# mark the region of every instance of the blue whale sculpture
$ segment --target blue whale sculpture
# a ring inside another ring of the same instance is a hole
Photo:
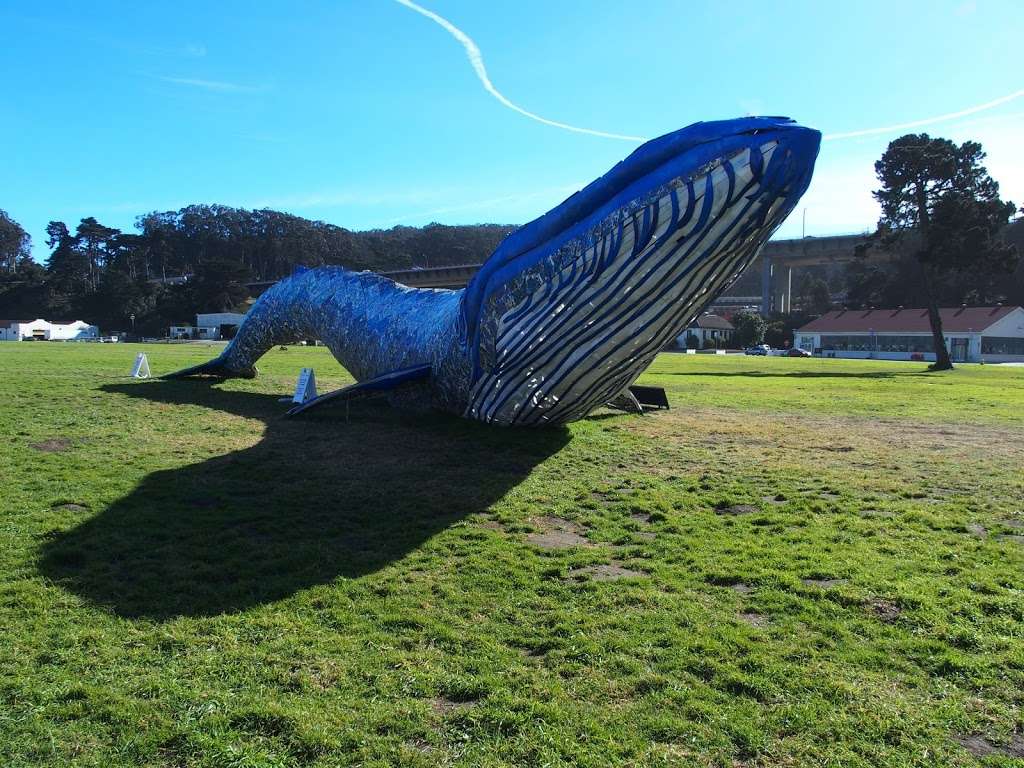
[[[699,123],[647,142],[604,175],[544,215],[507,236],[463,290],[412,289],[375,274],[328,267],[298,271],[266,291],[251,308],[235,337],[217,359],[169,376],[256,376],[255,362],[273,346],[307,338],[320,338],[358,383],[292,409],[293,415],[321,402],[387,391],[395,403],[433,407],[492,424],[534,426],[554,425],[577,420],[623,393],[671,340],[740,275],[795,206],[810,182],[821,134],[783,117],[753,117]]]

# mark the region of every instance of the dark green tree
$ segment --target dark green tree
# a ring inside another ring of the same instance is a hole
[[[31,238],[21,225],[10,217],[6,211],[0,209],[0,269],[12,273],[18,272],[20,267],[31,261]]]
[[[806,274],[798,289],[798,294],[802,311],[812,314],[820,315],[829,311],[832,306],[831,295],[828,284],[823,278]]]
[[[735,328],[734,341],[738,347],[747,347],[763,343],[767,327],[766,321],[758,313],[743,310],[733,315],[732,322]]]
[[[189,285],[193,303],[197,312],[216,312],[240,309],[250,294],[245,284],[252,279],[251,271],[245,266],[225,257],[216,257],[207,260],[198,268]]]
[[[103,269],[107,266],[110,254],[110,246],[115,237],[120,234],[119,230],[102,225],[93,217],[82,218],[76,230],[74,241],[74,246],[83,256],[88,266],[88,283],[90,291],[97,291]]]
[[[4,211],[0,210],[0,317],[26,319],[30,315],[34,318],[46,304],[45,271],[31,258],[31,239],[24,229]]]
[[[73,297],[80,296],[88,292],[90,285],[89,263],[86,257],[78,248],[75,240],[64,223],[59,221],[51,221],[47,226],[47,244],[52,250],[46,264],[48,283],[52,296],[52,305],[60,307],[67,306]]]
[[[924,134],[910,134],[892,141],[880,160],[875,163],[875,172],[882,187],[873,194],[883,210],[875,240],[885,249],[900,249],[910,254],[919,268],[920,282],[926,300],[936,357],[932,370],[944,370],[953,368],[944,339],[939,304],[943,282],[956,277],[968,277],[982,274],[1010,276],[1016,262],[1016,250],[1002,239],[1001,234],[1015,209],[1014,204],[1000,200],[998,186],[982,164],[985,155],[980,144],[969,141],[960,145]]]

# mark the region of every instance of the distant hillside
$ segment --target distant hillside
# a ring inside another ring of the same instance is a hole
[[[175,212],[154,213],[139,217],[137,224],[139,231],[137,247],[141,271],[149,277],[162,277],[195,273],[204,262],[214,260],[229,261],[248,270],[254,280],[271,280],[287,275],[297,266],[341,265],[353,269],[384,271],[413,267],[431,267],[482,262],[515,226],[511,225],[485,224],[449,226],[434,223],[423,227],[398,226],[390,229],[355,232],[338,226],[270,210],[248,210],[216,205],[193,205]]]

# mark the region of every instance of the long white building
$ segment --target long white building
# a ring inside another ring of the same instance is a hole
[[[99,338],[99,331],[98,327],[79,320],[73,321],[48,321],[44,319],[34,320],[0,320],[0,340],[12,341],[35,340],[95,340]]]
[[[828,357],[934,361],[935,355],[927,309],[841,310],[829,312],[794,331],[795,345],[817,355]],[[953,362],[1024,362],[1024,308],[998,305],[994,307],[975,307],[941,308],[940,312],[946,344]]]

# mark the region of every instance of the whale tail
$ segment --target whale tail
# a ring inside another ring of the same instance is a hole
[[[217,358],[204,363],[161,376],[161,379],[168,380],[203,376],[219,378],[256,378],[258,371],[255,365],[238,370],[229,367],[223,354]]]
[[[435,338],[455,325],[462,291],[408,288],[380,275],[368,272],[352,272],[336,265],[315,268],[299,270],[275,284],[262,294],[249,310],[230,343],[218,357],[208,363],[179,371],[166,377],[172,379],[200,376],[253,378],[257,375],[256,362],[273,347],[309,339],[320,339],[358,382],[431,360]]]

